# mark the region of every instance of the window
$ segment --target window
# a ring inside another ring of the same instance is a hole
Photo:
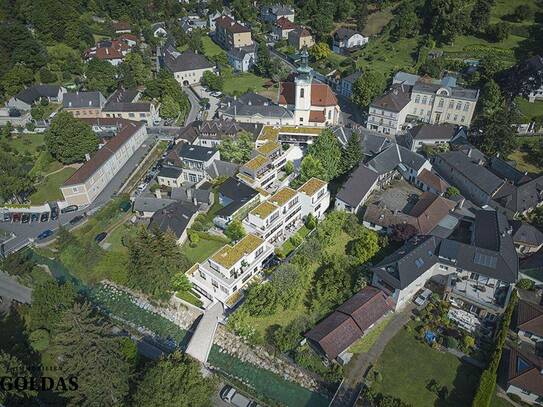
[[[212,283],[213,287],[214,287],[218,288],[219,286],[218,282],[216,280],[212,279]]]
[[[301,88],[300,91],[300,98],[304,98],[305,89],[303,88]]]
[[[449,103],[449,104],[448,108],[451,109],[454,107],[454,102],[451,100]]]
[[[458,120],[458,115],[455,114],[453,120],[456,121]]]
[[[439,268],[442,270],[443,270],[447,271],[448,269],[448,267],[444,265],[440,264]]]
[[[129,115],[129,117],[133,118],[134,116],[135,118],[135,114],[132,112],[130,112]]]
[[[77,193],[78,191],[78,187],[73,187],[72,190],[72,192]]]
[[[444,105],[444,99],[440,99],[438,105],[438,107],[442,108]]]
[[[470,105],[467,101],[464,105],[464,111],[467,112],[469,110],[470,106]]]
[[[200,277],[204,279],[205,280],[206,280],[206,276],[205,273],[203,273],[200,269],[199,273]]]
[[[465,117],[463,114],[461,117],[461,121],[462,123],[465,122]]]
[[[300,122],[303,122],[303,118],[301,116],[300,118]]]
[[[332,113],[330,109],[328,112],[328,118],[330,121],[331,117],[331,113]]]
[[[427,96],[424,96],[422,99],[422,104],[427,104]]]
[[[420,103],[420,95],[416,95],[415,99],[415,103]]]
[[[462,104],[461,102],[457,102],[456,106],[456,110],[461,110]]]

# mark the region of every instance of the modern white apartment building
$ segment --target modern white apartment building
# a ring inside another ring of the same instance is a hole
[[[309,213],[313,214],[316,218],[321,219],[324,215],[324,213],[330,205],[330,193],[328,190],[326,182],[316,178],[312,178],[298,188],[301,206],[301,215],[304,219]]]
[[[238,176],[238,178],[253,188],[269,188],[277,178],[277,174],[286,165],[286,156],[280,143],[276,141],[269,141],[264,144],[256,148],[253,158],[241,166]]]
[[[81,206],[88,205],[93,202],[100,193],[142,144],[147,137],[147,131],[144,123],[118,119],[119,127],[117,134],[102,147],[69,178],[64,183],[60,189],[67,203]]]
[[[255,275],[262,269],[265,262],[274,253],[274,247],[263,239],[252,234],[248,234],[238,242],[232,245],[228,244],[220,249],[203,263],[197,263],[187,271],[187,275],[192,284],[194,290],[212,301],[219,301],[228,307],[234,305],[239,299],[239,291],[248,284]]]

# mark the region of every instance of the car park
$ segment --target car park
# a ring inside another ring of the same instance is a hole
[[[229,385],[225,385],[219,394],[222,400],[236,407],[258,407],[258,404],[240,393],[234,388]]]
[[[107,236],[109,234],[106,232],[102,232],[95,236],[95,241],[98,243],[102,242]]]
[[[71,225],[74,225],[78,223],[85,218],[84,217],[83,215],[77,215],[69,221],[70,226]]]
[[[37,240],[43,240],[54,234],[54,231],[49,229],[46,230],[42,232],[37,236]]]
[[[45,212],[41,214],[40,219],[41,222],[47,222],[49,219],[49,213],[47,212]]]
[[[58,207],[53,207],[51,211],[51,220],[53,221],[57,219],[58,217],[59,212]]]
[[[21,222],[23,223],[27,223],[29,222],[31,217],[30,218],[30,214],[26,213],[23,213],[21,218]]]
[[[421,306],[425,306],[428,301],[432,293],[429,289],[424,288],[425,289],[420,290],[414,301],[416,305]]]
[[[73,212],[78,210],[78,206],[76,205],[70,205],[66,207],[62,209],[61,208],[61,213],[66,213]]]

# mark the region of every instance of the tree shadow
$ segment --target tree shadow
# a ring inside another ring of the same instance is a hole
[[[435,407],[455,407],[471,405],[473,399],[475,394],[481,372],[478,368],[471,366],[466,363],[462,363],[457,369],[455,379],[452,384],[452,388],[447,388],[447,392],[442,392],[441,397],[434,404]]]

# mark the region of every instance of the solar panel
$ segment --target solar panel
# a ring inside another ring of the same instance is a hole
[[[474,263],[487,267],[491,268],[495,268],[497,263],[497,257],[494,256],[490,256],[482,253],[476,252],[474,258]]]
[[[415,265],[416,263],[417,268],[421,268],[424,264],[424,262],[422,258],[419,258],[415,260]]]

